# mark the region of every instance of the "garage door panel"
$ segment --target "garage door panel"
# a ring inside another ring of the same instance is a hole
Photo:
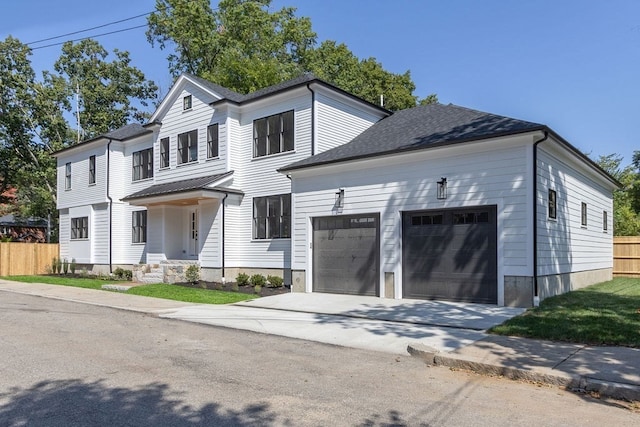
[[[491,303],[497,303],[497,260],[496,255],[497,241],[496,206],[480,207],[434,211],[408,212],[403,215],[403,242],[402,251],[403,273],[403,295],[409,298],[442,299]],[[431,219],[438,218],[438,222]]]
[[[340,216],[314,219],[313,244],[313,291],[324,292],[363,295],[377,295],[379,271],[379,219],[377,215]]]

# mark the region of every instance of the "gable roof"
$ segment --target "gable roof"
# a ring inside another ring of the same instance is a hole
[[[544,125],[479,111],[454,105],[431,104],[398,111],[373,125],[348,143],[280,168],[282,172],[325,164],[385,155],[473,141],[545,129]]]
[[[124,141],[130,139],[154,132],[148,127],[156,123],[150,123],[143,125],[136,123],[131,123],[114,130],[90,139],[82,141],[78,143],[54,152],[50,155],[55,156],[59,154],[94,142],[103,139],[108,139],[120,141]]]
[[[120,200],[125,201],[155,196],[179,193],[197,190],[213,190],[217,188],[210,188],[208,186],[232,175],[234,171],[225,172],[225,173],[201,177],[193,178],[153,185],[142,190],[129,195]],[[237,190],[223,189],[219,189],[228,192],[238,192]]]

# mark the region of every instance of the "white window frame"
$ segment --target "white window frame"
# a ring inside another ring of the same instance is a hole
[[[81,217],[71,218],[70,223],[70,240],[85,240],[89,238],[88,220],[88,216]]]
[[[89,185],[97,184],[96,183],[96,156],[92,154],[89,158]]]
[[[65,165],[65,190],[71,190],[72,176],[71,162],[67,162]]]
[[[169,137],[165,137],[165,138],[160,139],[160,168],[167,168],[170,166],[169,143]]]
[[[257,158],[285,152],[291,152],[295,150],[295,117],[294,110],[290,110],[281,113],[254,120],[253,125],[254,137],[253,158]]]
[[[196,129],[184,133],[178,134],[177,149],[177,161],[178,165],[190,163],[198,161],[198,131]]]
[[[147,210],[142,210],[138,211],[132,211],[132,243],[146,243],[147,233]]]
[[[208,125],[207,130],[207,159],[215,158],[219,157],[219,123]]]
[[[291,193],[282,194],[253,198],[253,238],[256,240],[263,240],[291,238]]]
[[[153,148],[149,148],[132,153],[132,181],[138,181],[153,178]]]

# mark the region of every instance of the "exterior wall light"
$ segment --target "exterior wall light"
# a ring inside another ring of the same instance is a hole
[[[344,206],[344,190],[345,189],[341,188],[335,193],[335,208],[342,209]]]
[[[437,182],[437,199],[443,200],[442,199],[447,199],[447,181],[446,177],[442,177],[440,181]]]

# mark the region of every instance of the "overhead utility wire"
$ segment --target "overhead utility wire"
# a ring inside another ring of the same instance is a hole
[[[147,23],[143,25],[141,25],[113,31],[94,35],[76,39],[72,40],[62,41],[64,42],[58,42],[51,44],[31,48],[31,50],[36,50],[54,46],[61,45],[69,41],[74,42],[102,36],[118,33],[132,30],[147,27]]]
[[[120,20],[89,28],[77,31],[43,39],[31,42],[25,44],[30,45],[35,44],[68,36],[78,34],[84,32],[90,31],[101,28],[120,23],[124,22],[138,18],[149,15],[156,10],[149,12],[131,17]]]

